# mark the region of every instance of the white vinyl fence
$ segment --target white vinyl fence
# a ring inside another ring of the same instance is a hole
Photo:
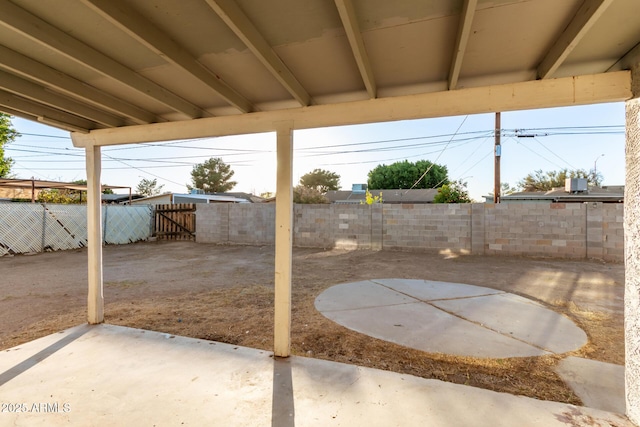
[[[0,204],[0,255],[63,250],[81,248],[87,246],[87,206],[44,204],[10,203]],[[130,206],[105,205],[102,209],[103,227],[103,244],[125,244],[148,239],[152,234],[153,207],[148,205]]]

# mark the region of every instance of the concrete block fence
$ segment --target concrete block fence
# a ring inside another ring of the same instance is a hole
[[[384,205],[294,205],[293,245],[300,247],[312,247],[380,250],[381,249],[447,251],[477,254],[546,256],[562,258],[592,258],[623,262],[623,205],[596,203],[506,203],[497,205],[490,204]],[[275,204],[198,204],[196,214],[196,241],[206,243],[231,244],[273,244],[275,239]]]

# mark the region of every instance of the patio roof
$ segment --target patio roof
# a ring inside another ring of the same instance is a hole
[[[640,57],[640,20],[636,0],[442,0],[434,1],[310,0],[303,2],[295,0],[205,0],[178,2],[171,0],[92,0],[45,2],[38,0],[0,1],[0,111],[77,132],[168,122],[181,122],[210,117],[240,117],[240,121],[205,121],[209,133],[243,133],[273,130],[273,121],[295,120],[295,128],[612,101],[628,98],[628,75],[614,72],[627,68]],[[190,127],[165,127],[142,136],[116,132],[124,142],[205,135]],[[87,141],[109,143],[103,133]],[[259,112],[271,114],[244,121]]]

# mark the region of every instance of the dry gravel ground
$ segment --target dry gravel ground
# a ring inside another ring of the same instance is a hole
[[[551,369],[561,356],[523,358],[485,359],[425,353],[363,335],[331,322],[314,309],[314,299],[325,289],[336,284],[372,278],[409,278],[464,283],[504,290],[533,299],[573,319],[589,335],[589,343],[571,355],[620,364],[624,364],[623,320],[624,265],[594,261],[573,261],[517,257],[492,257],[420,252],[323,250],[294,248],[293,273],[293,314],[292,349],[294,354],[361,365],[544,399],[579,404],[580,400]],[[271,350],[273,336],[273,304],[274,248],[266,246],[220,246],[187,242],[156,242],[104,247],[104,270],[105,320],[109,323]],[[86,250],[69,251],[0,258],[0,350],[85,322],[86,316]]]

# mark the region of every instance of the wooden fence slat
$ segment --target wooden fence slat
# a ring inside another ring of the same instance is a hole
[[[157,238],[165,240],[195,240],[195,222],[196,218],[195,214],[196,204],[186,204],[170,204],[156,205],[155,214],[155,234]]]

